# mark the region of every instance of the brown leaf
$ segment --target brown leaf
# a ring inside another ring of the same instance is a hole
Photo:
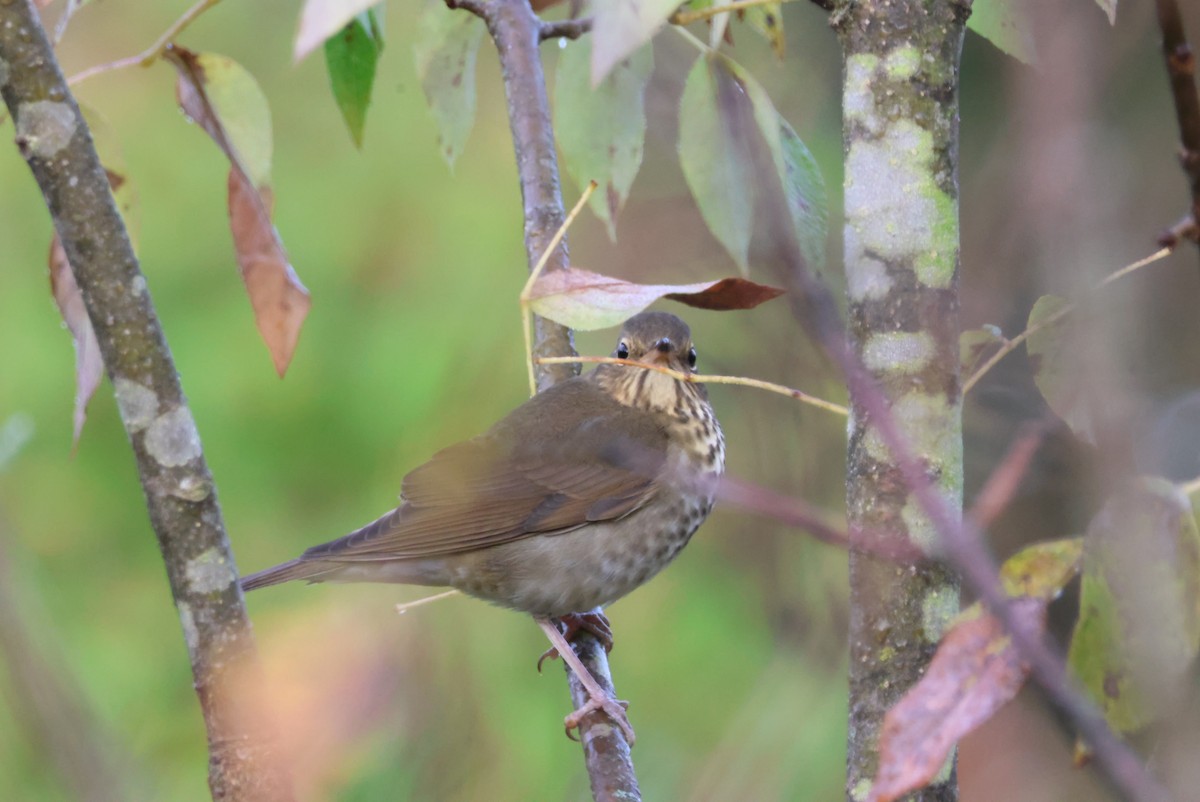
[[[301,327],[311,306],[311,298],[291,267],[269,216],[272,199],[269,188],[256,191],[240,171],[231,168],[228,180],[230,222],[240,271],[253,307],[257,326],[271,353],[277,372],[283,376],[291,360]]]
[[[104,365],[95,334],[82,298],[59,238],[56,234],[52,241],[48,258],[52,293],[62,316],[72,334],[76,355],[76,390],[74,412],[73,449],[77,447],[86,417],[86,408],[100,382],[104,372]]]
[[[165,54],[178,70],[177,97],[182,110],[208,133],[231,162],[228,184],[228,206],[237,261],[255,313],[256,324],[267,345],[277,372],[283,376],[292,358],[301,326],[311,305],[311,298],[292,267],[271,219],[272,195],[267,180],[270,162],[270,118],[260,89],[244,69],[225,57],[196,53],[173,45]]]
[[[616,326],[662,297],[696,307],[713,310],[749,309],[783,294],[783,290],[737,278],[682,285],[648,285],[638,284],[574,267],[542,274],[530,290],[530,306],[537,314],[577,330],[589,330]]]
[[[889,802],[929,783],[942,768],[955,742],[985,721],[1018,693],[1028,673],[1001,622],[975,605],[976,616],[966,612],[945,635],[923,678],[886,714],[880,737],[880,765],[869,798],[872,802]],[[1011,603],[1019,618],[1030,626],[1044,627],[1046,600],[1019,597]]]

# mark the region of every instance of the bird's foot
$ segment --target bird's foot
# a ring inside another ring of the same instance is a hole
[[[594,711],[601,710],[622,730],[630,747],[634,745],[636,738],[635,733],[629,721],[626,712],[629,702],[616,699],[602,690],[600,696],[590,695],[586,703],[564,718],[564,724],[567,736],[573,740],[579,740],[571,733],[579,727],[584,717]]]
[[[581,631],[586,632],[594,636],[604,648],[606,652],[611,652],[614,642],[611,626],[605,615],[598,610],[594,612],[570,614],[552,620],[556,625],[566,641],[570,642]],[[551,647],[540,656],[537,663],[537,669],[540,673],[545,660],[559,658],[559,652],[557,648]]]

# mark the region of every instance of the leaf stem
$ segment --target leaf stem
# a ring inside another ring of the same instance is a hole
[[[1008,340],[967,379],[963,383],[962,392],[965,396],[979,381],[990,370],[1002,359],[1023,343],[1032,335],[1056,323],[1078,307],[1078,302],[1071,301],[1037,323],[1029,327],[1014,338]],[[1114,272],[1095,285],[1089,292],[1094,292],[1127,275],[1164,258],[1174,249],[1165,247],[1152,254]]]
[[[573,356],[575,357],[545,357],[534,360],[539,364],[593,363],[623,365],[656,371],[686,382],[706,384],[726,384],[746,386],[787,396],[816,407],[846,417],[849,413],[846,407],[819,398],[786,386],[752,378],[732,376],[694,374],[683,373],[664,366],[649,364],[632,360],[607,357]]]
[[[67,84],[73,86],[102,73],[134,66],[148,67],[161,57],[167,48],[178,35],[208,9],[216,5],[221,0],[200,0],[172,23],[150,47],[138,54],[87,68],[69,78]]]

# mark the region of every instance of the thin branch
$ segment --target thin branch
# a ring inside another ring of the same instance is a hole
[[[551,247],[552,235],[565,221],[545,80],[538,48],[543,26],[526,0],[446,0],[448,7],[464,9],[484,18],[499,55],[522,199],[526,254],[531,271],[547,252],[546,270],[564,269],[569,265],[565,240]],[[579,731],[594,799],[605,802],[637,802],[641,798],[625,735],[601,711],[584,716]],[[575,353],[570,329],[536,316],[533,357],[569,356]],[[573,647],[588,671],[610,694],[614,691],[605,649],[591,634],[579,633]],[[537,379],[541,389],[577,374],[578,366],[538,366]],[[576,709],[588,701],[588,694],[572,671],[566,670],[571,694]]]
[[[571,19],[557,21],[541,22],[539,33],[539,41],[562,38],[576,40],[591,30],[594,21],[590,16],[585,18]]]
[[[1023,331],[1015,337],[1005,341],[997,351],[993,354],[968,378],[963,383],[962,392],[965,396],[980,380],[988,372],[1002,359],[1021,345],[1032,335],[1062,320],[1079,306],[1079,302],[1068,302],[1042,320]],[[1153,254],[1115,271],[1091,288],[1088,293],[1094,292],[1146,266],[1163,259],[1171,253],[1173,246],[1165,246]]]
[[[848,416],[849,412],[846,407],[810,395],[798,390],[770,382],[745,377],[683,373],[665,366],[612,357],[575,356],[543,358],[536,360],[539,364],[557,364],[580,363],[613,364],[630,366],[660,372],[681,381],[702,384],[727,384],[745,386],[764,390],[786,396],[821,409],[843,416]]]
[[[1200,222],[1200,100],[1195,81],[1195,56],[1188,43],[1181,12],[1176,0],[1156,0],[1157,17],[1162,34],[1162,50],[1173,97],[1182,148],[1180,156],[1183,169],[1189,182],[1192,202],[1190,215],[1193,225],[1189,230],[1193,241],[1198,242],[1196,224]]]
[[[86,125],[71,94],[31,0],[0,3],[0,61],[6,65],[0,91],[15,123],[17,144],[43,194],[89,314],[132,448],[181,624],[208,736],[210,790],[216,800],[291,800],[292,790],[267,722],[245,714],[244,701],[263,698],[263,679],[214,485],[166,340]]]
[[[158,60],[178,35],[207,10],[217,4],[221,0],[200,0],[190,8],[168,28],[150,47],[138,54],[88,68],[83,70],[70,78],[67,83],[72,86],[102,73],[134,66],[148,67]]]

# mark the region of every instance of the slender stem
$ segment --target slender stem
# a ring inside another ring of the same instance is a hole
[[[179,617],[208,736],[210,790],[215,800],[290,800],[294,796],[268,721],[247,714],[264,695],[264,680],[213,482],[173,359],[88,129],[71,94],[31,0],[0,3],[0,61],[6,65],[0,91],[16,125],[16,143],[41,190],[85,304],[118,402],[118,410],[128,435]]]
[[[682,381],[703,384],[727,384],[745,386],[764,390],[793,398],[813,406],[846,417],[850,411],[845,407],[779,384],[746,377],[694,374],[684,373],[664,366],[611,357],[576,356],[572,357],[540,358],[536,361],[540,364],[588,363],[625,365],[660,372]]]
[[[419,607],[457,595],[461,592],[456,589],[446,591],[428,596],[409,602],[396,605],[396,611],[398,615],[404,615],[410,610]]]
[[[678,25],[686,25],[722,14],[741,10],[753,7],[795,1],[793,0],[737,0],[724,5],[713,6],[693,11],[677,11],[668,19],[672,23]]]
[[[221,0],[201,0],[191,7],[166,30],[150,47],[138,54],[84,69],[69,79],[68,84],[72,86],[102,73],[134,66],[148,67],[161,57],[167,48],[179,34],[207,10],[217,4]]]
[[[1004,342],[1001,347],[984,362],[963,384],[963,395],[969,392],[980,380],[990,370],[1007,355],[1016,349],[1032,335],[1060,321],[1078,307],[1078,302],[1069,302],[1044,319],[1029,327],[1013,338]],[[1111,274],[1091,288],[1090,292],[1094,292],[1148,265],[1163,259],[1172,252],[1172,248],[1164,247],[1151,255],[1124,267]]]
[[[591,30],[594,20],[590,17],[575,19],[570,19],[558,21],[542,22],[539,33],[540,41],[562,38],[576,40]]]
[[[1193,223],[1200,224],[1200,100],[1195,81],[1195,55],[1187,40],[1182,16],[1177,0],[1156,0],[1157,17],[1162,34],[1162,50],[1175,108],[1182,149],[1181,164],[1188,180],[1191,194],[1190,216]],[[1197,240],[1197,229],[1195,225],[1189,229],[1193,240]]]
[[[483,18],[495,43],[500,62],[522,198],[527,262],[532,271],[544,254],[549,253],[545,269],[563,269],[569,264],[565,238],[552,246],[553,234],[564,222],[557,156],[539,47],[543,26],[526,0],[447,0],[448,7],[461,7]],[[593,795],[596,800],[637,802],[641,797],[625,737],[619,728],[609,725],[604,715],[589,715],[580,723],[580,735]],[[531,352],[535,358],[571,355],[575,353],[570,329],[535,315],[535,334]],[[581,632],[572,643],[588,673],[611,691],[612,683],[605,650],[593,636]],[[577,374],[577,366],[537,366],[537,384],[542,389]],[[588,695],[575,673],[566,671],[573,701],[577,709],[587,703]]]

